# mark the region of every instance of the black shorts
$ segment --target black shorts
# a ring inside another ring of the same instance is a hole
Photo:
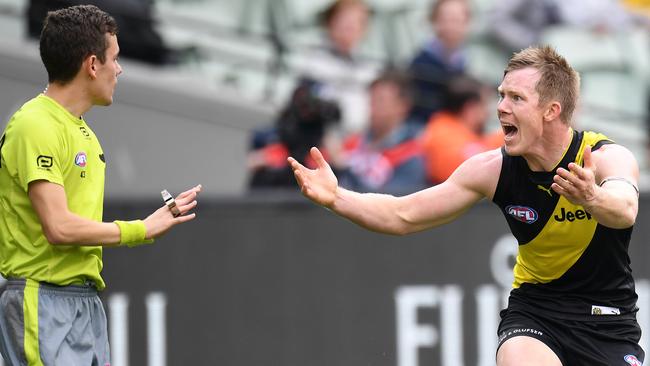
[[[599,365],[608,366],[642,366],[645,353],[638,343],[642,333],[633,313],[623,316],[594,316],[586,320],[573,320],[559,319],[542,315],[538,312],[531,312],[519,309],[506,309],[501,312],[501,320],[498,330],[499,339],[498,348],[508,339],[518,336],[528,336],[540,340],[554,352],[565,366],[595,366]]]

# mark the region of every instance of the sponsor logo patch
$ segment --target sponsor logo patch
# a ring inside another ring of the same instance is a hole
[[[90,135],[86,129],[86,128],[82,126],[80,127],[79,128],[80,132],[87,138],[91,137],[90,136]]]
[[[87,156],[85,152],[80,152],[76,154],[75,159],[75,165],[76,165],[83,168],[86,167],[87,161]]]
[[[633,355],[625,355],[624,358],[625,362],[633,366],[643,366],[642,362],[641,362]]]
[[[538,219],[538,215],[536,211],[530,207],[514,205],[510,205],[506,207],[506,212],[518,221],[530,224],[534,223]]]
[[[44,169],[48,169],[52,167],[53,163],[53,158],[50,156],[43,155],[39,155],[37,158],[36,162],[38,167]]]
[[[597,305],[592,305],[592,309],[591,314],[594,315],[620,315],[620,309],[612,307],[603,306]]]

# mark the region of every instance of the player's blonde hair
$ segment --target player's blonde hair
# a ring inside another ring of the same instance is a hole
[[[531,67],[536,69],[540,72],[540,77],[535,87],[535,89],[539,96],[539,104],[544,105],[554,100],[559,102],[561,106],[561,110],[560,119],[566,123],[570,123],[579,98],[580,84],[580,75],[569,64],[564,57],[559,54],[552,47],[545,45],[546,46],[532,47],[521,50],[513,55],[504,71],[504,76],[511,71]]]

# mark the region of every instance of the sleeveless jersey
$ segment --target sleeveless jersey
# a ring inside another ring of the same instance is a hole
[[[636,311],[636,296],[630,265],[628,250],[632,227],[624,229],[612,229],[599,224],[582,206],[573,204],[550,189],[557,167],[568,169],[568,164],[572,162],[582,165],[585,146],[590,145],[593,152],[603,145],[613,143],[602,134],[573,131],[573,140],[559,163],[551,172],[532,172],[521,156],[510,156],[502,149],[503,161],[494,201],[501,209],[512,232],[519,244],[518,254],[514,268],[514,281],[510,302],[571,317],[587,314],[612,313],[626,314]]]

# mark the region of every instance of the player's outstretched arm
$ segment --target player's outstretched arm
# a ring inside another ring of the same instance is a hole
[[[29,184],[29,196],[36,213],[40,220],[46,238],[52,245],[93,245],[114,246],[119,245],[124,239],[122,229],[115,223],[93,221],[75,214],[68,209],[66,194],[63,187],[57,184],[42,180],[37,180]],[[163,234],[175,225],[191,220],[195,217],[195,213],[189,213],[197,204],[196,198],[201,189],[200,184],[182,193],[177,197],[176,203],[181,215],[176,218],[165,204],[142,222],[144,231],[141,239],[153,239]]]
[[[557,193],[562,195],[572,202],[581,205],[601,224],[608,227],[621,229],[630,227],[634,224],[638,211],[638,188],[639,170],[636,160],[630,151],[620,145],[610,144],[602,146],[598,151],[591,152],[590,146],[585,148],[583,166],[573,163],[569,164],[569,170],[561,168],[557,170],[552,187]]]
[[[461,165],[449,180],[437,186],[402,197],[396,197],[384,194],[366,193],[362,194],[338,187],[337,180],[329,166],[318,149],[312,147],[311,154],[317,164],[317,169],[308,169],[293,158],[289,160],[298,184],[303,194],[316,203],[328,208],[359,225],[373,231],[397,235],[401,235],[441,225],[456,218],[485,196],[491,197],[496,186],[501,156],[498,150],[480,154]]]

